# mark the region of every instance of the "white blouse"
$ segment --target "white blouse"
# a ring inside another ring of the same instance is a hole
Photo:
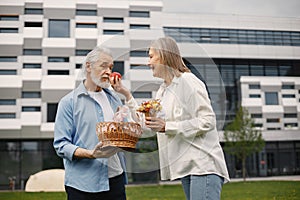
[[[159,151],[160,169],[162,180],[174,180],[189,175],[195,175],[216,174],[224,178],[225,182],[229,182],[229,177],[222,149],[219,142],[219,135],[216,128],[216,122],[215,115],[210,102],[204,83],[191,73],[184,73],[179,77],[174,77],[171,84],[168,87],[163,83],[160,87],[155,98],[161,99],[162,106],[164,110],[165,114],[166,125],[164,133],[158,132],[157,135]],[[133,110],[138,106],[136,102],[133,98],[127,102],[128,107]]]

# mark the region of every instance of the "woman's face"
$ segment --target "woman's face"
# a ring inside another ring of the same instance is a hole
[[[153,76],[156,77],[160,78],[164,78],[165,72],[165,68],[161,61],[159,54],[151,47],[150,46],[149,53],[149,59],[148,66],[152,69],[153,73]]]

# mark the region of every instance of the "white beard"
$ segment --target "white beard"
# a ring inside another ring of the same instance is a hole
[[[91,74],[92,81],[98,86],[102,88],[109,88],[111,86],[109,81],[101,82],[102,81],[95,76],[94,75],[93,71]]]

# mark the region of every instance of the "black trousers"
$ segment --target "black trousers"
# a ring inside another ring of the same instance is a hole
[[[84,192],[68,186],[65,186],[66,192],[67,192],[68,200],[126,200],[125,186],[124,183],[124,173],[120,175],[109,179],[109,182],[110,190],[108,191],[94,193]]]

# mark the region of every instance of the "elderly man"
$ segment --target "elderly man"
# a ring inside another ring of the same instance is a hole
[[[125,190],[125,184],[126,180],[124,155],[116,148],[102,148],[102,144],[98,142],[96,131],[96,123],[103,121],[111,121],[116,110],[122,104],[119,98],[113,91],[108,89],[110,86],[110,76],[113,66],[113,60],[110,51],[105,48],[97,47],[88,53],[82,67],[85,71],[86,79],[75,89],[61,99],[59,103],[55,122],[54,137],[53,145],[58,155],[63,158],[65,170],[65,187],[69,200],[74,199],[78,200],[85,199],[104,199],[121,200],[126,199]]]

